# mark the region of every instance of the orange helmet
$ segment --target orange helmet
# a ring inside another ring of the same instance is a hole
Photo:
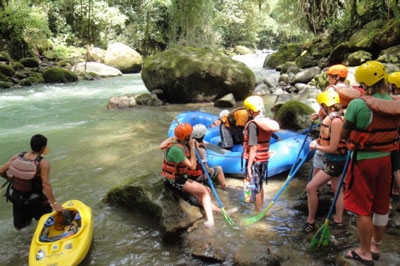
[[[187,123],[183,123],[178,125],[177,125],[174,131],[174,133],[178,140],[184,140],[189,136],[192,134],[193,129],[191,125]]]
[[[348,74],[348,68],[345,66],[341,64],[337,64],[337,65],[330,66],[326,72],[327,75],[331,75],[334,76],[336,75],[343,78],[346,78]]]

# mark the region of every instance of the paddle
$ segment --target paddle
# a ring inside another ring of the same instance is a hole
[[[338,198],[341,188],[343,184],[344,180],[348,167],[350,159],[350,151],[347,152],[346,160],[344,168],[342,172],[342,175],[338,185],[334,199],[330,207],[330,209],[324,223],[316,233],[313,237],[310,246],[309,250],[314,250],[322,246],[327,246],[329,242],[330,233],[329,226],[329,220],[333,212],[334,207]]]
[[[255,216],[244,219],[244,224],[247,225],[253,224],[265,216],[268,211],[272,206],[276,200],[289,183],[302,164],[304,163],[310,151],[309,150],[301,163],[298,162],[304,146],[307,140],[309,134],[315,123],[311,122],[309,128],[304,132],[307,132],[305,136],[304,140],[300,148],[294,163],[291,168],[289,172],[288,176],[285,182],[282,187],[271,202],[264,211],[259,214]],[[296,164],[298,166],[295,168]]]
[[[302,160],[300,163],[298,163],[296,167],[292,173],[289,173],[289,174],[285,182],[282,186],[281,188],[272,200],[265,210],[261,213],[255,216],[244,219],[244,225],[248,225],[252,224],[256,222],[265,216],[269,210],[273,205],[282,192],[284,191],[287,186],[293,178],[297,172],[306,160],[307,156],[309,155],[310,151],[308,151],[306,155]]]
[[[229,225],[233,226],[235,225],[233,221],[227,214],[223,206],[222,202],[221,202],[217,193],[214,187],[211,179],[207,171],[197,150],[196,148],[195,151],[198,161],[202,167],[203,170],[206,175],[207,179],[215,197],[218,203],[223,215],[225,219]]]

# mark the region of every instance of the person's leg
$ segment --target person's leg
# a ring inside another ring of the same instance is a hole
[[[218,174],[217,178],[220,185],[222,189],[225,189],[226,185],[225,177],[224,174],[223,170],[221,166],[217,166],[215,170],[216,170]]]
[[[199,200],[201,201],[204,210],[206,215],[207,221],[209,225],[213,225],[214,223],[213,212],[212,214],[213,209],[213,205],[211,201],[210,193],[209,192],[205,186],[192,180],[187,180],[185,184],[182,189],[184,191],[189,193],[193,195]]]
[[[220,128],[221,142],[221,147],[226,149],[230,149],[233,147],[233,143],[232,134],[231,130],[223,124],[222,124]]]
[[[319,188],[320,187],[331,179],[331,176],[330,176],[323,171],[319,171],[317,175],[308,183],[306,189],[307,193],[308,209],[308,213],[307,222],[311,224],[315,224],[315,215],[318,208],[318,196],[317,192]]]
[[[33,218],[30,213],[29,208],[28,208],[23,204],[17,204],[13,203],[13,218],[14,228],[18,231],[30,225],[32,218]]]
[[[342,223],[342,216],[343,218],[344,205],[343,203],[344,195],[342,187],[339,193],[340,193],[337,199],[335,206],[335,217],[334,222],[340,224]],[[339,177],[335,177],[331,179],[332,190],[334,192],[332,193],[336,193],[338,185],[339,185],[340,178]]]
[[[374,225],[373,228],[373,235],[371,241],[371,247],[370,249],[371,253],[379,254],[380,250],[380,247],[381,243],[386,227],[387,226],[380,226]]]
[[[366,216],[358,215],[357,218],[357,223],[358,233],[360,241],[360,248],[355,250],[357,251],[356,252],[362,259],[367,260],[372,260],[371,249],[371,241],[373,233],[373,227],[372,221],[370,216]]]
[[[394,180],[393,189],[392,193],[395,195],[400,195],[400,169],[395,171],[394,172]]]

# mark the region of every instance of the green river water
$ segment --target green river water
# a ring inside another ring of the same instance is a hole
[[[139,107],[127,110],[106,110],[106,104],[111,97],[131,93],[137,94],[147,91],[139,75],[126,75],[122,77],[92,81],[83,81],[75,84],[55,85],[45,85],[0,91],[0,163],[3,163],[16,153],[29,150],[29,138],[34,134],[41,133],[48,137],[50,153],[46,158],[52,163],[50,177],[57,202],[64,202],[71,199],[79,199],[92,208],[94,217],[94,236],[91,250],[83,265],[184,265],[188,260],[187,254],[180,254],[178,245],[164,245],[160,233],[149,219],[137,213],[130,213],[123,209],[105,204],[101,201],[111,187],[127,178],[132,178],[148,173],[159,173],[163,156],[162,152],[158,149],[160,142],[166,137],[168,128],[174,116],[182,111],[195,109],[218,114],[220,110],[208,105],[169,105],[158,107]],[[305,217],[297,211],[287,207],[298,200],[296,195],[303,190],[309,164],[299,174],[299,179],[293,180],[290,187],[275,204],[269,215],[254,231],[232,230],[224,223],[222,216],[216,217],[216,230],[220,230],[232,246],[240,242],[249,235],[254,234],[267,238],[274,249],[286,248],[285,255],[294,258],[306,258],[307,264],[320,265],[321,260],[311,258],[307,251],[306,243],[298,235]],[[0,198],[0,265],[27,265],[30,242],[37,223],[36,221],[23,231],[18,233],[13,230],[11,203],[6,203],[5,198]],[[229,179],[227,192],[221,192],[221,200],[226,204],[227,208],[238,207],[239,211],[235,215],[236,219],[252,215],[253,206],[246,205],[241,200],[241,181],[237,179]],[[266,192],[265,200],[269,203],[284,181],[284,176],[270,179]],[[266,106],[272,106],[275,96],[265,98]],[[192,265],[200,264],[200,260],[193,260]],[[283,264],[294,265],[292,259]]]

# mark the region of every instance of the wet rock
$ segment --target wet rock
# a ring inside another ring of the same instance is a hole
[[[300,71],[299,67],[295,65],[296,66],[290,66],[287,71],[287,73],[291,73],[296,74],[299,72],[300,72]]]
[[[396,63],[400,62],[400,45],[396,45],[398,46],[394,46],[381,51],[381,52],[377,60],[381,62],[388,63]]]
[[[277,69],[279,68],[281,74],[289,72],[289,68],[293,67],[298,69],[298,68],[295,62],[289,61],[290,62],[285,62],[285,63],[277,67]]]
[[[307,51],[306,51],[300,55],[295,61],[297,66],[302,69],[305,68],[312,67],[318,65],[318,62],[319,58],[315,56],[314,56]]]
[[[113,96],[109,101],[106,107],[108,109],[120,109],[133,108],[137,106],[136,100],[134,95],[126,95],[122,96]]]
[[[246,65],[230,58],[222,53],[199,48],[186,47],[170,49],[159,53],[147,58],[144,63],[141,75],[143,81],[147,89],[151,92],[154,90],[161,90],[164,92],[158,95],[161,100],[172,103],[207,102],[212,101],[232,92],[236,100],[243,100],[250,94],[254,88],[255,80],[255,75]]]
[[[84,62],[75,64],[71,71],[73,71],[79,74],[83,72],[92,72],[99,76],[104,78],[106,77],[110,77],[121,76],[122,72],[114,67],[108,66],[104,64],[96,62],[89,62],[83,63]]]
[[[264,67],[276,68],[277,66],[285,63],[289,61],[293,61],[301,54],[302,50],[302,44],[284,44],[286,45],[281,45],[278,50],[278,51],[266,57],[263,66]]]
[[[280,74],[279,81],[279,82],[282,81],[286,84],[289,84],[290,83],[289,79],[289,75],[287,74],[282,74],[281,76]]]
[[[233,94],[231,93],[230,93],[215,101],[214,106],[217,107],[226,108],[230,108],[234,106],[235,106],[236,102]]]
[[[283,104],[275,114],[274,119],[278,121],[281,127],[281,128],[294,130],[296,131],[305,128],[307,128],[311,121],[309,116],[315,111],[311,107],[305,104],[298,101],[292,100],[294,101],[289,101]]]
[[[395,18],[388,21],[383,28],[380,29],[375,35],[374,42],[381,48],[387,48],[400,44],[400,20],[396,18]]]
[[[329,64],[329,65],[340,64],[347,58],[348,54],[349,54],[354,51],[354,48],[351,48],[349,42],[343,42],[336,46],[331,52],[328,58]]]
[[[283,81],[279,81],[279,84],[278,85],[282,87],[286,86],[288,84]]]
[[[239,45],[234,47],[234,52],[241,55],[252,54],[253,52],[248,48],[244,46]]]
[[[13,84],[13,83],[5,81],[0,81],[0,89],[6,89],[10,88]]]
[[[307,88],[307,85],[303,83],[296,83],[295,86],[297,90],[301,91],[306,88]]]
[[[133,49],[121,43],[114,43],[108,47],[104,59],[104,64],[114,67],[118,69],[123,73],[140,73],[141,67],[143,61],[141,55]]]
[[[39,67],[39,60],[37,58],[31,57],[29,58],[22,58],[19,62],[25,67]]]
[[[313,79],[314,77],[315,76],[321,72],[321,70],[317,65],[316,67],[312,67],[304,70],[296,74],[294,78],[291,82],[291,84],[302,83],[307,83]]]
[[[44,71],[43,76],[44,79],[46,83],[59,83],[74,82],[78,80],[78,79],[77,75],[73,72],[72,71],[56,67],[52,67]]]
[[[258,241],[251,240],[243,244],[235,253],[234,257],[234,261],[236,265],[246,266],[259,265],[276,266],[281,264],[277,256],[271,253],[270,249],[262,242]]]
[[[314,101],[320,92],[315,86],[305,85],[299,92],[299,93],[296,98],[298,100],[314,99]]]
[[[0,63],[0,73],[9,77],[13,76],[15,72],[15,71],[12,66],[2,63]]]
[[[268,85],[267,87],[267,85],[263,83],[257,86],[256,87],[253,92],[253,95],[258,95],[262,96],[263,95],[267,95],[271,93],[272,91]]]
[[[25,86],[30,86],[38,84],[44,83],[44,79],[41,73],[34,73],[32,76],[25,78],[20,81],[20,85]]]
[[[158,97],[156,94],[153,94],[145,93],[137,96],[135,98],[137,105],[152,106],[160,106],[164,104]]]
[[[174,241],[180,236],[181,232],[187,229],[196,221],[203,217],[199,208],[190,204],[174,194],[171,190],[167,189],[161,176],[146,175],[132,179],[127,179],[123,184],[115,186],[109,190],[103,201],[112,204],[117,204],[135,213],[138,212],[157,222],[163,235],[164,241]]]
[[[285,94],[285,92],[281,89],[283,88],[276,88],[272,90],[272,94],[277,95]]]
[[[361,50],[350,54],[347,58],[347,64],[350,66],[358,66],[362,64],[367,61],[371,60],[372,58],[372,54],[366,51]]]

